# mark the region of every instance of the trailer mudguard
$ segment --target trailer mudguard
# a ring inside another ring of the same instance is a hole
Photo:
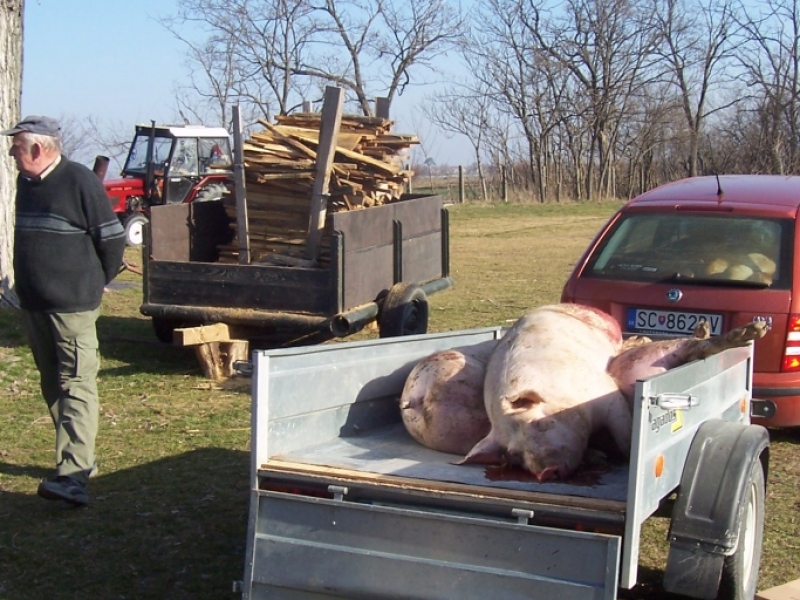
[[[739,507],[744,500],[753,461],[762,460],[765,474],[768,461],[769,437],[765,427],[714,419],[702,424],[695,435],[686,460],[672,516],[669,534],[670,547],[663,582],[665,590],[695,598],[716,599],[725,558],[736,551]]]

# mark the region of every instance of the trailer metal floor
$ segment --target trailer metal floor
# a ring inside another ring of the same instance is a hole
[[[301,469],[305,464],[312,471],[317,467],[327,467],[361,473],[365,472],[409,479],[420,479],[433,482],[447,482],[471,486],[487,486],[498,489],[546,493],[620,502],[626,502],[629,469],[627,464],[610,463],[596,466],[582,466],[574,476],[562,482],[537,483],[529,474],[521,470],[479,465],[455,465],[462,457],[429,449],[413,441],[401,423],[373,430],[358,436],[342,437],[295,452],[274,456],[275,462],[287,465],[294,463]],[[273,460],[262,466],[268,470]]]

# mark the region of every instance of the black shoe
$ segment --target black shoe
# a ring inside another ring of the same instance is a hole
[[[67,476],[58,476],[50,480],[41,482],[38,487],[37,493],[39,496],[48,500],[63,500],[69,503],[82,506],[88,504],[88,495],[87,486]]]

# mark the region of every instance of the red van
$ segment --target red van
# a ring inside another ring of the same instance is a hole
[[[660,186],[631,200],[618,211],[599,232],[576,265],[563,290],[562,300],[596,307],[614,316],[626,333],[646,335],[652,338],[691,334],[699,321],[706,320],[715,335],[760,319],[772,325],[766,336],[755,343],[752,420],[767,426],[800,426],[800,259],[800,235],[796,234],[800,203],[800,176],[728,175],[689,178]]]

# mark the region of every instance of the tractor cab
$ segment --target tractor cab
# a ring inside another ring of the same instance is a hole
[[[232,168],[232,158],[229,133],[223,128],[188,125],[178,126],[158,126],[154,123],[150,125],[136,125],[135,135],[119,179],[105,180],[104,185],[113,208],[125,227],[128,245],[138,245],[142,241],[144,225],[148,222],[150,205],[176,204],[220,199],[227,190]]]
[[[212,128],[200,126],[168,126],[163,127],[138,125],[122,173],[123,178],[135,178],[143,180],[146,186],[145,194],[150,200],[149,204],[170,204],[190,202],[197,196],[206,180],[218,180],[229,172],[232,166],[230,143],[227,131],[221,128]]]

